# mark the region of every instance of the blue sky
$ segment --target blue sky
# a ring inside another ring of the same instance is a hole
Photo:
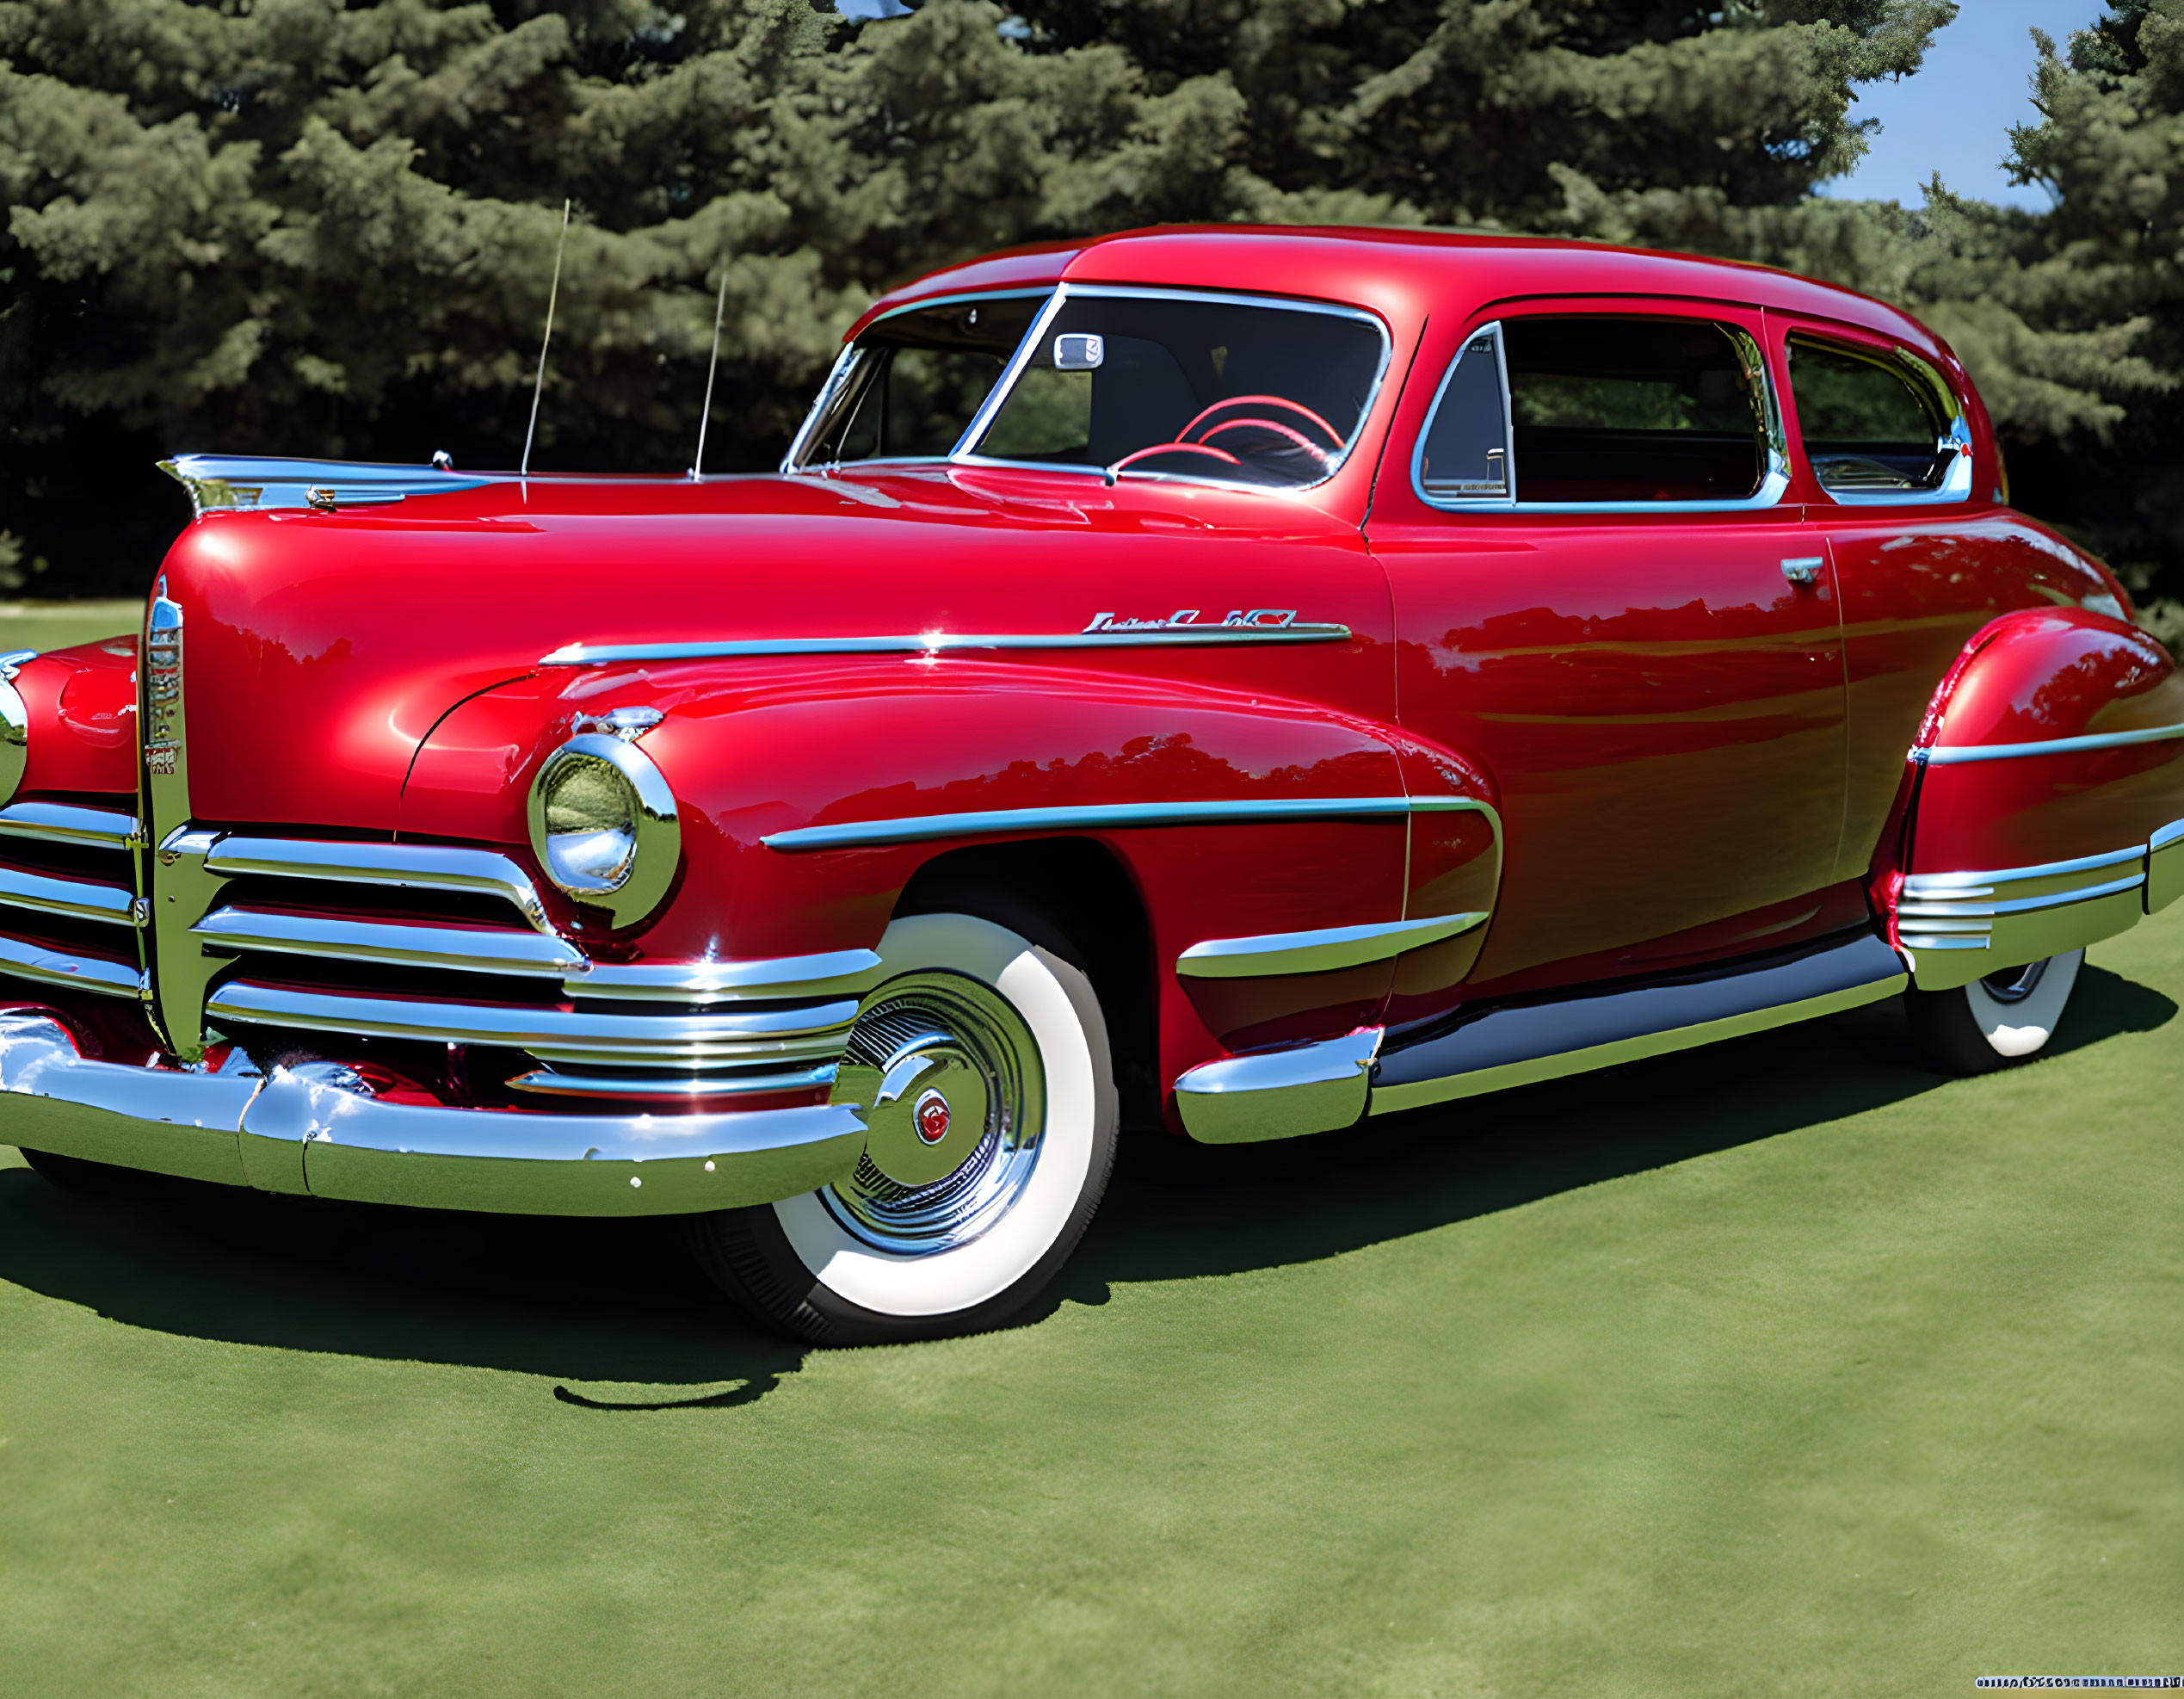
[[[2101,0],[1962,0],[1958,19],[1938,33],[1920,72],[1902,81],[1863,85],[1850,116],[1881,121],[1870,152],[1855,171],[1825,186],[1821,192],[1836,197],[1921,202],[1922,184],[1937,169],[1952,191],[1971,197],[2045,210],[2049,198],[2037,185],[2011,186],[1999,163],[2008,150],[2009,127],[2038,121],[2027,84],[2036,58],[2028,31],[2039,27],[2061,42],[2104,14]]]

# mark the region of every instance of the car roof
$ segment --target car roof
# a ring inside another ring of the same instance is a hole
[[[1177,288],[1247,289],[1371,306],[1400,330],[1453,308],[1468,313],[1493,302],[1538,295],[1683,297],[1736,302],[1851,324],[1946,357],[1947,350],[1916,321],[1883,301],[1767,266],[1561,239],[1483,235],[1400,228],[1220,226],[1163,226],[1014,249],[931,272],[889,291],[847,333],[851,339],[881,314],[940,296],[1051,287],[1063,281]]]

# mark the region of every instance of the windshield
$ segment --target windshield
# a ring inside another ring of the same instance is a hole
[[[891,315],[871,326],[857,342],[858,355],[803,459],[806,464],[946,457],[953,451],[1046,301],[1045,295],[958,301]]]
[[[1378,323],[1360,313],[1219,299],[1169,298],[1071,292],[1049,322],[974,452],[990,459],[1204,478],[1288,488],[1315,483],[1330,474],[1353,442],[1380,373],[1385,343]]]
[[[1040,330],[1035,346],[1019,348],[1050,300],[1046,294],[960,300],[892,314],[869,327],[820,407],[800,465],[946,458],[956,453],[1014,358],[1020,364],[1008,392],[969,451],[984,459],[1126,474],[1182,476],[1273,487],[1301,487],[1327,478],[1352,445],[1384,368],[1387,342],[1379,322],[1360,311],[1226,298],[1072,288]]]

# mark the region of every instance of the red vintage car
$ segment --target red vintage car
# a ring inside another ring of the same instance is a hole
[[[56,1179],[110,1180],[115,1165],[292,1193],[471,1209],[678,1217],[713,1276],[772,1325],[820,1342],[898,1339],[989,1326],[1026,1302],[1070,1252],[1099,1199],[1125,1121],[1221,1143],[1302,1134],[1895,997],[1941,1066],[1971,1071],[2036,1053],[2057,1028],[2083,950],[2184,891],[2184,686],[2101,564],[2011,509],[1989,418],[1951,350],[1887,306],[1772,270],[1574,244],[1391,232],[1168,229],[995,256],[893,292],[859,321],[777,476],[633,479],[190,457],[171,463],[197,508],[155,582],[142,639],[7,659],[0,703],[0,966],[20,997],[0,1014],[1,1132]]]

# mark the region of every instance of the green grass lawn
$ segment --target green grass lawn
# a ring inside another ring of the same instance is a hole
[[[43,652],[139,629],[145,616],[143,602],[129,600],[0,602],[0,651],[31,649]]]
[[[1055,1300],[1010,1331],[941,1344],[817,1353],[756,1337],[716,1311],[657,1230],[379,1210],[204,1189],[157,1202],[94,1205],[8,1165],[0,1190],[0,1690],[30,1695],[941,1693],[1886,1695],[1969,1693],[1978,1673],[2171,1673],[2184,1653],[2184,905],[2095,952],[2057,1054],[1998,1077],[1945,1084],[1912,1067],[1896,1006],[1280,1146],[1136,1149]]]

